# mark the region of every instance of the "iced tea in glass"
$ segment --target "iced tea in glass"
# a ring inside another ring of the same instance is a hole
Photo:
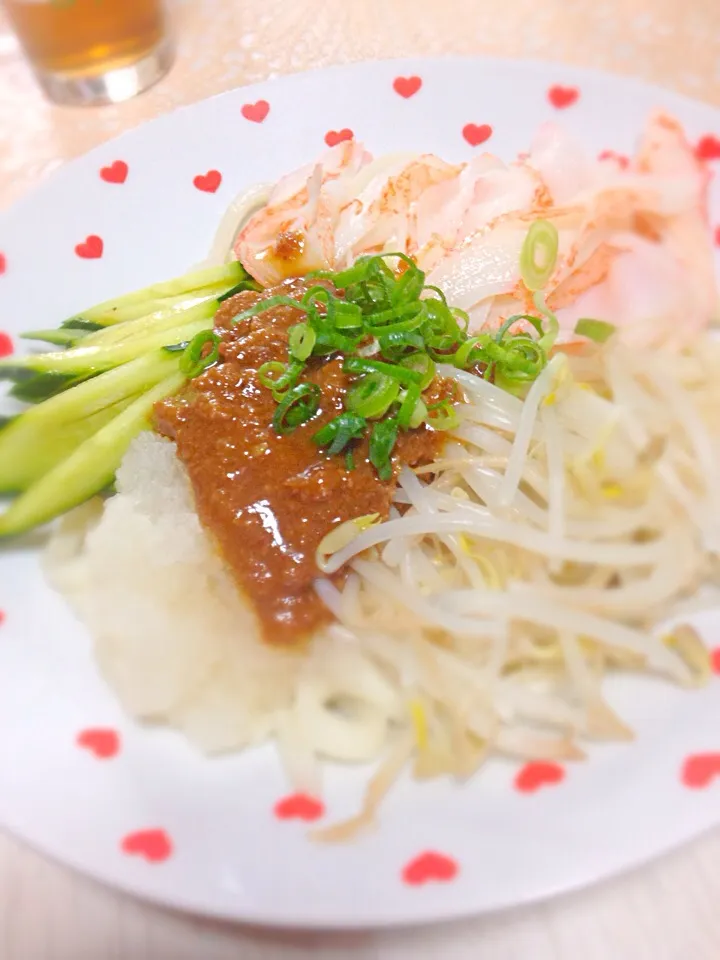
[[[173,52],[164,3],[160,0],[1,0],[32,64],[39,81],[48,96],[56,102],[68,104],[86,104],[115,102],[129,98],[157,81],[171,66]]]

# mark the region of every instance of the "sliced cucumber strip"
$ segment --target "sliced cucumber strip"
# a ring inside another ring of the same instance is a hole
[[[0,538],[18,535],[47,522],[87,500],[110,484],[129,445],[136,435],[149,425],[154,404],[165,397],[174,393],[183,385],[184,377],[178,372],[168,377],[133,402],[109,423],[84,442],[68,457],[59,463],[13,502],[9,508],[0,518]]]

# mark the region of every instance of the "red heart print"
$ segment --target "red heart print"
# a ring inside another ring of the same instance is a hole
[[[244,118],[255,123],[262,123],[268,115],[270,108],[269,103],[265,100],[260,100],[252,104],[244,104],[241,108],[241,113]]]
[[[195,187],[199,190],[210,193],[215,193],[221,184],[222,176],[220,172],[216,170],[210,170],[205,174],[196,176],[193,181]]]
[[[418,76],[403,77],[399,76],[394,80],[393,85],[395,92],[406,99],[411,97],[420,90],[422,83],[422,79]]]
[[[720,647],[714,649],[711,653],[711,663],[713,672],[720,675]]]
[[[407,884],[413,886],[419,886],[431,882],[447,882],[453,880],[459,872],[459,866],[455,860],[443,854],[432,851],[425,851],[407,863],[403,869],[402,874],[403,881]]]
[[[172,841],[165,831],[161,829],[147,829],[125,835],[121,843],[121,850],[128,855],[140,856],[150,862],[161,862],[166,860],[172,855],[173,849]]]
[[[719,226],[715,228],[714,237],[715,244],[720,247],[720,226]]]
[[[354,138],[354,134],[352,130],[348,128],[344,128],[339,131],[331,130],[326,133],[325,138],[325,142],[330,148],[342,142],[351,140]]]
[[[101,179],[108,183],[117,184],[122,184],[126,181],[129,169],[127,163],[121,160],[117,160],[108,166],[101,167],[100,174]]]
[[[0,332],[0,358],[9,356],[13,354],[14,349],[12,340],[8,334]]]
[[[720,777],[720,753],[705,753],[688,756],[684,762],[681,773],[682,782],[689,788],[700,789],[707,787],[715,777]]]
[[[548,99],[551,104],[558,109],[564,109],[575,103],[579,97],[579,90],[574,87],[567,87],[560,85],[553,85],[548,91]]]
[[[598,161],[614,160],[621,169],[626,169],[629,165],[629,157],[619,154],[612,150],[603,150],[598,156]]]
[[[472,146],[477,146],[483,143],[489,139],[493,131],[491,125],[485,124],[477,125],[473,123],[468,123],[463,128],[462,134],[465,140]]]
[[[529,762],[518,772],[515,778],[515,786],[519,791],[528,793],[535,792],[543,786],[559,783],[564,779],[565,773],[564,768],[555,762]]]
[[[2,253],[0,253],[0,275],[4,274],[7,269],[7,261],[6,256]]]
[[[75,253],[80,257],[86,259],[94,259],[102,257],[104,248],[103,240],[98,235],[88,235],[84,242],[80,243],[75,246]]]
[[[703,160],[711,160],[720,159],[720,139],[710,134],[700,138],[696,146],[695,151],[697,158]]]
[[[108,759],[117,755],[120,749],[120,737],[115,730],[108,728],[89,728],[80,732],[77,736],[76,741],[79,746],[88,750],[100,759]]]
[[[4,611],[0,609],[0,625],[2,625],[6,619],[6,615]]]
[[[304,793],[295,793],[284,798],[277,802],[274,808],[274,814],[280,820],[299,819],[310,822],[321,818],[326,811],[322,802]]]

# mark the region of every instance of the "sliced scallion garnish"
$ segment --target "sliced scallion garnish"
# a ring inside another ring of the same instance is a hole
[[[590,318],[580,318],[577,322],[574,331],[577,335],[585,337],[597,343],[604,343],[615,333],[617,328],[611,323],[601,320]]]
[[[553,272],[557,260],[558,244],[558,230],[550,221],[540,219],[533,222],[529,229],[521,250],[520,259],[520,271],[521,277],[527,289],[533,292],[544,288]]]
[[[180,359],[179,366],[182,373],[190,379],[197,377],[209,366],[215,363],[219,358],[220,337],[211,330],[199,332],[188,344]],[[209,346],[209,350],[205,349]]]

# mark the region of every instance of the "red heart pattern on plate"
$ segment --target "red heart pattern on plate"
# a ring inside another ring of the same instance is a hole
[[[255,123],[262,123],[266,118],[270,110],[270,104],[265,100],[260,100],[252,104],[244,104],[241,108],[241,113],[244,118]]]
[[[120,748],[120,738],[117,732],[110,728],[89,728],[80,732],[77,736],[76,741],[79,746],[86,749],[100,759],[108,759],[118,755]]]
[[[121,160],[116,160],[110,165],[102,167],[100,171],[100,175],[101,179],[108,183],[115,184],[124,184],[127,178],[129,169],[127,163]]]
[[[459,866],[453,858],[434,851],[425,851],[407,863],[402,871],[402,878],[405,883],[411,886],[420,886],[430,882],[448,882],[454,879],[459,871]]]
[[[171,839],[163,829],[156,828],[142,830],[126,835],[121,842],[121,850],[128,855],[141,857],[149,862],[158,863],[166,860],[173,854],[173,847]]]
[[[716,778],[720,777],[720,752],[715,753],[706,753],[691,755],[684,761],[681,773],[681,780],[688,787],[696,789],[706,788]]]
[[[401,96],[406,99],[411,97],[419,91],[422,85],[422,80],[419,76],[404,77],[400,76],[395,79],[393,83],[393,89]]]
[[[401,872],[402,883],[412,887],[453,881],[460,872],[459,862],[447,855],[433,850],[425,850],[407,862]],[[174,855],[174,839],[162,828],[150,828],[128,833],[118,844],[124,854],[140,858],[150,863],[162,863]],[[701,790],[715,785],[720,789],[720,752],[689,754],[681,764],[680,779],[687,788]],[[543,788],[560,784],[567,777],[563,765],[548,761],[526,763],[515,773],[514,788],[523,793],[534,793]],[[279,799],[272,809],[277,820],[296,820],[310,823],[320,819],[327,813],[323,802],[306,793],[293,793]],[[113,728],[89,727],[76,734],[76,745],[101,761],[117,757],[123,747],[120,735]],[[577,102],[581,94],[578,87],[555,85],[547,88],[547,100],[558,110],[566,109]],[[121,185],[127,181],[130,169],[124,160],[116,160],[96,172],[105,183]],[[413,75],[395,77],[392,83],[393,93],[405,99],[414,97],[423,87],[423,78]],[[695,155],[702,160],[720,160],[720,137],[706,133],[695,144]],[[472,147],[480,146],[493,136],[492,125],[469,123],[462,128],[462,137]],[[104,255],[104,240],[96,235],[89,235],[74,248],[77,256],[84,259],[97,259]],[[252,123],[262,124],[270,113],[270,104],[266,99],[240,106],[241,117]],[[201,192],[216,193],[222,182],[222,174],[216,169],[194,177],[193,184]],[[328,130],[323,139],[331,147],[354,138],[354,130],[347,128]],[[616,163],[623,170],[631,163],[627,156],[608,149],[601,152],[597,159]],[[13,342],[8,334],[0,332],[0,358],[14,353]],[[720,646],[710,651],[712,671],[720,676]],[[7,271],[7,257],[0,252],[0,276]],[[720,248],[720,224],[713,229],[714,242]],[[7,615],[0,609],[0,626]]]
[[[514,785],[518,791],[528,793],[535,792],[544,786],[553,785],[561,782],[565,776],[565,769],[557,763],[546,761],[533,761],[524,765],[516,775]]]
[[[348,141],[354,139],[354,132],[349,128],[344,128],[338,131],[334,130],[329,130],[326,134],[324,139],[327,146],[332,147],[344,141]]]
[[[222,181],[222,176],[219,171],[213,169],[204,174],[195,176],[193,180],[194,186],[201,191],[211,193],[215,193],[218,189]]]
[[[720,159],[720,138],[716,137],[711,133],[700,138],[696,146],[695,151],[697,158],[703,160],[713,160]]]
[[[478,125],[473,123],[468,123],[463,127],[462,134],[465,140],[472,146],[477,146],[487,141],[492,136],[493,128],[488,124],[482,124]]]
[[[323,816],[325,812],[324,803],[304,793],[296,793],[283,798],[277,802],[274,808],[274,813],[277,818],[282,820],[299,819],[309,822],[315,821]]]
[[[75,252],[77,256],[86,259],[96,259],[102,257],[104,249],[103,239],[96,235],[88,235],[85,240],[75,246]]]
[[[568,87],[560,85],[555,85],[549,88],[547,96],[549,101],[556,109],[564,109],[574,104],[579,98],[579,90],[575,87]]]
[[[598,161],[612,160],[616,162],[621,169],[626,169],[629,165],[629,159],[626,155],[619,154],[612,150],[603,150],[598,156]]]

